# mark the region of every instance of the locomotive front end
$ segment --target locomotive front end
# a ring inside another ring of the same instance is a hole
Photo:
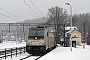
[[[28,39],[26,43],[26,51],[31,54],[36,54],[40,53],[40,54],[44,53],[46,49],[45,45],[44,36],[44,30],[45,32],[44,28],[30,28],[29,30]]]

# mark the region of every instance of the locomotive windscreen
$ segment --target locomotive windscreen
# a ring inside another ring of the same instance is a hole
[[[28,38],[33,38],[34,40],[36,36],[38,40],[39,39],[44,39],[44,29],[31,29],[29,30],[29,34]]]

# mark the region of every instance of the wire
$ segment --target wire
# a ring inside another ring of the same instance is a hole
[[[11,19],[14,19],[12,20],[19,22],[17,21],[22,19],[20,19],[8,12],[1,8],[0,9],[14,17],[18,19],[19,20],[17,20],[6,15],[1,13],[0,14]],[[18,28],[22,31],[19,27]],[[7,29],[6,26],[5,28]]]
[[[30,0],[32,4],[33,4],[40,14],[44,17],[42,14],[33,2]]]
[[[1,8],[0,9],[7,13],[16,18],[19,20],[22,20],[20,19],[8,12]]]
[[[14,20],[15,21],[19,21],[15,19],[8,16],[4,14],[0,13],[2,15]]]
[[[14,20],[15,21],[19,21],[17,20],[12,18],[4,14],[0,13],[2,15],[9,18]],[[22,32],[21,28],[17,27],[21,30]]]
[[[34,9],[31,8],[25,1],[26,0],[22,0],[28,7],[34,11],[34,13],[35,13],[41,18],[34,10]]]

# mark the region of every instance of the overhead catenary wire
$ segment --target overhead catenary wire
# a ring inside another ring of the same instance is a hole
[[[0,9],[12,16],[19,20],[22,20],[12,14],[1,8]]]
[[[15,21],[19,22],[20,19],[20,21],[22,20],[12,14],[1,8],[0,9],[2,10],[10,15],[14,17],[14,18],[13,18],[2,13],[0,13],[2,15]],[[22,28],[17,27],[22,31],[23,32],[21,29]],[[17,19],[14,19],[15,17]],[[5,26],[5,28],[6,28],[6,27]]]
[[[33,10],[35,14],[36,14],[41,18],[38,13],[36,13],[34,9],[29,6],[25,1],[26,0],[22,0],[29,8]]]
[[[41,15],[44,17],[43,15],[36,6],[33,2],[34,1],[30,0],[31,2]]]
[[[13,20],[18,22],[19,21],[15,19],[8,16],[4,14],[0,13],[2,15],[11,19],[13,19]],[[19,27],[18,28],[22,31]]]
[[[0,9],[12,16],[16,18],[16,19],[13,18],[6,15],[2,13],[0,13],[2,15],[9,18],[14,20],[15,21],[20,22],[17,20],[22,20],[12,14],[1,8]],[[18,28],[22,31],[19,27]]]
[[[14,20],[15,21],[19,21],[15,19],[6,15],[2,13],[0,13],[2,15],[9,18]]]

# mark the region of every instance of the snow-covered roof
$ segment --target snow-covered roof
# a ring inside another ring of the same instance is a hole
[[[79,31],[77,30],[79,29],[71,29],[73,30],[69,30],[69,31],[65,33],[70,33],[75,30]]]
[[[65,33],[69,33],[73,31],[74,30],[71,30],[67,32]]]
[[[72,29],[73,31],[74,29],[78,30],[76,26],[72,26]],[[71,27],[65,27],[65,30],[70,30],[71,28]]]

